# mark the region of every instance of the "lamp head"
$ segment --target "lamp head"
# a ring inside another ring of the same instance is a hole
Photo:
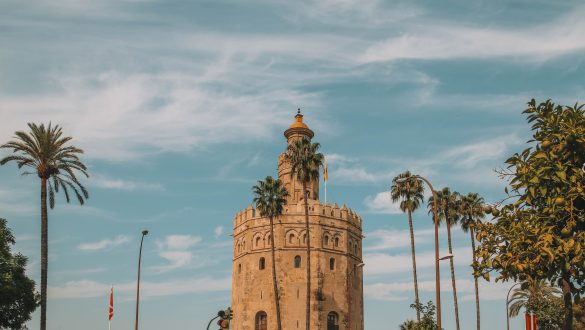
[[[445,260],[453,258],[453,254],[448,254],[444,256],[440,258],[438,259],[440,260]]]
[[[148,235],[149,231],[147,230],[143,230],[142,233],[143,237],[144,236]]]
[[[362,262],[358,264],[357,263],[357,267],[364,267],[365,265],[366,264]]]

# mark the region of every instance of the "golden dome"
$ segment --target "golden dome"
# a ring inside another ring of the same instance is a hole
[[[303,122],[303,116],[300,112],[300,110],[299,108],[297,115],[295,116],[296,120],[289,128],[300,128],[309,129],[309,127],[304,123]]]

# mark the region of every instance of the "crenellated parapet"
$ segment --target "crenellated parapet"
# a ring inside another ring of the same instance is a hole
[[[319,200],[309,200],[309,215],[312,216],[323,216],[322,217],[343,222],[347,222],[361,229],[361,217],[354,211],[350,208],[347,208],[345,204],[340,208],[336,202],[332,206],[328,201],[324,206]],[[265,218],[261,217],[258,211],[251,205],[240,211],[234,216],[234,230],[250,221],[266,220]],[[303,201],[300,201],[293,205],[285,205],[284,215],[305,215],[305,205]]]

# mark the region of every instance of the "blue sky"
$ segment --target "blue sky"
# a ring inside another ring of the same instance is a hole
[[[584,100],[585,6],[579,1],[441,1],[321,0],[280,1],[78,0],[1,0],[0,5],[0,141],[7,141],[28,122],[58,122],[84,152],[92,177],[85,181],[92,195],[84,207],[59,201],[50,215],[49,324],[50,330],[105,329],[107,292],[112,283],[116,291],[116,314],[112,329],[131,328],[133,321],[135,270],[140,231],[147,227],[151,232],[145,242],[141,313],[142,330],[202,327],[218,309],[229,305],[231,294],[231,227],[233,214],[251,203],[251,187],[257,179],[276,174],[276,158],[286,145],[282,133],[293,120],[297,107],[301,107],[329,162],[328,198],[358,210],[364,223],[366,327],[396,329],[401,322],[416,315],[408,306],[413,301],[406,218],[390,203],[387,192],[392,177],[405,169],[425,175],[439,188],[447,186],[462,193],[478,192],[491,202],[503,197],[503,184],[493,172],[507,156],[523,148],[530,133],[521,112],[529,98],[572,104]],[[0,167],[0,216],[7,218],[17,238],[17,249],[30,257],[30,275],[39,278],[39,226],[38,180],[18,175],[15,165]],[[456,230],[454,244],[462,329],[471,329],[475,325],[468,235]],[[432,225],[424,210],[414,214],[422,300],[434,299]],[[505,325],[504,298],[508,285],[480,283],[483,328],[500,330]],[[443,322],[447,329],[455,328],[447,266],[443,264]],[[442,254],[446,252],[446,233],[441,233]],[[29,326],[38,330],[38,313]]]

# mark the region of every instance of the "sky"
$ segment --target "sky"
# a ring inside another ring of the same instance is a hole
[[[299,106],[329,162],[328,200],[351,206],[363,218],[365,317],[366,328],[398,329],[399,323],[417,316],[409,307],[413,297],[407,218],[390,202],[388,191],[392,177],[405,170],[426,176],[438,189],[446,186],[461,193],[477,192],[489,202],[501,201],[505,184],[494,172],[508,156],[525,148],[531,134],[522,112],[530,98],[571,105],[585,100],[585,20],[585,5],[580,1],[504,0],[387,1],[377,0],[253,0],[249,1],[123,0],[0,0],[0,142],[7,142],[29,122],[59,124],[82,150],[91,178],[83,180],[91,195],[85,206],[67,205],[61,196],[49,214],[49,289],[48,330],[98,330],[107,328],[107,293],[112,284],[115,291],[114,330],[133,327],[136,266],[141,230],[151,231],[144,241],[140,323],[143,330],[201,328],[231,300],[232,218],[252,201],[251,188],[257,180],[276,174],[277,156],[285,149],[284,131],[292,122]],[[28,273],[39,282],[40,211],[38,178],[20,175],[14,163],[0,167],[0,217],[6,218],[17,239],[15,249],[29,257]],[[454,228],[454,253],[462,330],[476,325],[469,235]],[[431,222],[425,208],[413,213],[421,300],[434,300],[433,235]],[[505,325],[505,293],[512,283],[497,284],[479,281],[483,329],[502,329]],[[443,322],[445,329],[455,329],[448,265],[441,267]],[[445,228],[441,232],[441,254],[447,253]],[[512,319],[512,329],[522,329],[521,319]],[[37,312],[28,327],[38,329]]]

